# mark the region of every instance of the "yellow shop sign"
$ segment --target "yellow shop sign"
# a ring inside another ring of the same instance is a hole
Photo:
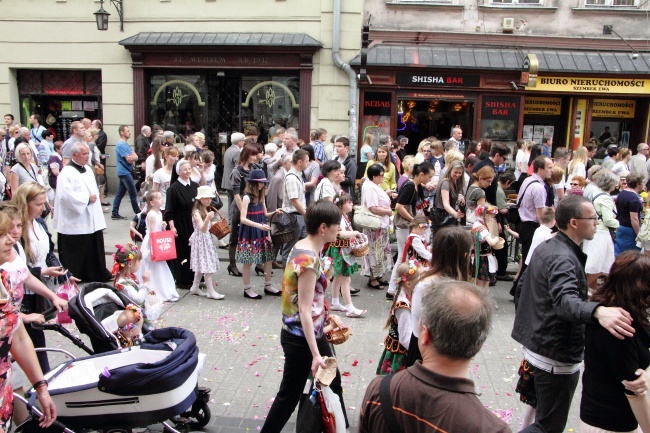
[[[605,78],[601,77],[569,77],[547,76],[539,76],[536,87],[526,87],[526,90],[533,91],[546,91],[576,93],[595,93],[650,94],[650,80],[644,79],[609,77]]]
[[[561,107],[562,103],[561,98],[533,97],[526,96],[524,104],[524,115],[561,115]]]
[[[592,117],[626,118],[634,118],[635,112],[635,105],[636,101],[632,100],[610,99],[594,99],[592,106]]]

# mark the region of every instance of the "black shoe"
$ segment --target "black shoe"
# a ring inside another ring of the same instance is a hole
[[[496,276],[496,279],[500,281],[514,281],[514,277],[510,275],[505,275],[503,276]]]
[[[393,300],[394,298],[394,294],[390,293],[391,292],[386,292],[386,298],[390,300]]]
[[[282,295],[282,293],[281,291],[273,292],[269,290],[266,288],[264,288],[264,293],[269,296],[274,296],[278,297]]]
[[[389,282],[386,281],[382,279],[377,279],[377,281],[381,287],[385,287],[389,286]]]
[[[257,276],[264,276],[264,268],[259,265],[256,265],[255,268],[255,272]],[[271,273],[271,277],[273,275],[272,271]]]
[[[227,270],[229,275],[232,275],[236,277],[241,277],[242,275],[242,273],[236,268],[231,267],[231,265],[228,265]]]
[[[353,296],[358,295],[360,291],[360,289],[356,288],[350,288],[350,294]]]
[[[254,295],[256,296],[250,295],[249,295],[247,291],[244,291],[244,296],[245,298],[258,300],[263,298],[263,296],[259,294]]]
[[[126,220],[127,218],[118,214],[112,214],[111,217],[112,220]]]
[[[495,280],[491,280],[489,283],[489,287],[493,287],[496,286],[497,283],[496,278]]]
[[[378,289],[379,290],[383,289],[383,287],[379,282],[375,280],[374,283],[376,284],[372,284],[372,281],[369,280],[367,284],[367,287],[374,289]]]
[[[226,250],[229,249],[229,245],[220,245],[218,248]]]

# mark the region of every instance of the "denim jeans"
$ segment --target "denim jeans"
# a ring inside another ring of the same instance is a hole
[[[114,200],[112,214],[114,216],[119,214],[119,210],[122,199],[126,193],[128,191],[133,211],[136,214],[140,212],[139,206],[137,200],[137,193],[135,185],[134,180],[131,174],[118,176],[120,181],[119,183],[118,190],[116,196]]]
[[[580,375],[580,371],[570,374],[552,374],[531,365],[531,370],[534,377],[535,391],[537,399],[537,404],[534,423],[523,430],[519,433],[560,433],[564,431],[567,421],[570,407]]]
[[[283,330],[281,334],[281,343],[285,358],[283,370],[283,375],[279,390],[273,402],[261,431],[263,433],[280,433],[296,408],[310,372],[313,357],[305,338],[297,336]],[[347,427],[349,425],[343,399],[340,373],[337,368],[336,376],[330,385],[333,392],[339,396]],[[331,347],[324,336],[317,340],[320,356],[333,356]]]

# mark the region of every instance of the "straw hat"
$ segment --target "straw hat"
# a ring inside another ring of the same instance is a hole
[[[216,194],[214,194],[209,186],[199,186],[197,192],[196,200],[199,200],[203,198],[214,198]]]

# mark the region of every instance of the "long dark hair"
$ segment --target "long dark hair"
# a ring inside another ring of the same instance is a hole
[[[161,168],[162,168],[162,163],[163,155],[162,157],[164,139],[161,137],[157,137],[153,139],[151,149],[152,147],[152,153],[154,156],[154,172]]]
[[[639,252],[630,250],[624,252],[618,256],[612,266],[604,284],[594,293],[591,300],[609,307],[621,307],[630,313],[633,319],[639,322],[646,330],[650,329],[650,321],[648,317],[648,310],[650,306],[650,283],[647,278],[650,273],[650,256]]]
[[[422,279],[433,275],[451,278],[463,281],[469,281],[470,277],[470,259],[472,246],[472,242],[470,232],[460,227],[444,227],[435,234],[431,246],[432,255],[430,269],[422,275]]]

